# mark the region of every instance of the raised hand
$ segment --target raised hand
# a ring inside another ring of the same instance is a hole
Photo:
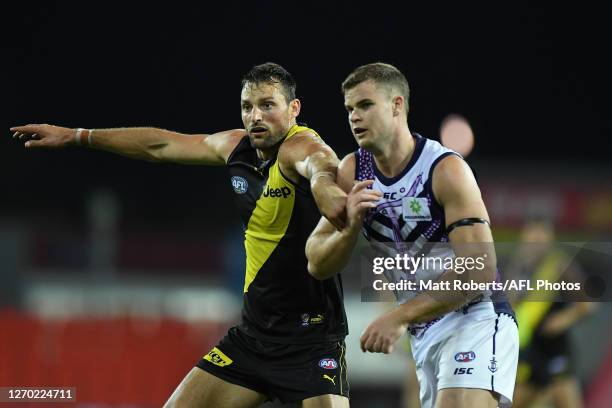
[[[376,207],[376,202],[380,200],[382,196],[382,192],[375,190],[368,189],[374,182],[374,180],[364,180],[355,184],[349,194],[347,200],[347,220],[349,228],[361,228],[364,216],[367,210]]]

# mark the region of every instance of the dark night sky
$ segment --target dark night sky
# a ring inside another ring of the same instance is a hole
[[[55,4],[10,6],[3,20],[3,126],[44,122],[73,127],[155,126],[191,133],[207,133],[241,126],[239,110],[240,78],[252,65],[270,60],[285,66],[296,78],[303,106],[301,119],[319,131],[341,157],[355,148],[348,127],[338,85],[355,66],[378,60],[393,63],[405,73],[411,85],[410,129],[436,139],[440,121],[449,113],[460,113],[471,121],[478,141],[474,159],[554,159],[566,162],[585,159],[607,162],[606,140],[612,132],[612,118],[608,111],[610,33],[602,10],[516,5],[506,8],[412,6],[410,2],[378,2],[378,6],[344,2],[313,3],[303,8],[288,2],[224,2],[223,6],[175,5],[171,2],[142,6]],[[224,201],[230,194],[223,170],[141,163],[95,151],[27,152],[10,138],[8,128],[0,143],[4,196],[0,207],[9,210],[72,210],[80,207],[85,193],[100,185],[114,188],[127,204],[127,212],[181,209],[184,216],[195,215],[219,194]]]

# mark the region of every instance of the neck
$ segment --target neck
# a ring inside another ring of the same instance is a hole
[[[270,160],[276,156],[280,146],[280,143],[277,143],[277,144],[269,148],[261,149],[256,149],[257,155],[258,158],[264,161]]]
[[[402,126],[390,137],[390,142],[379,148],[381,149],[373,152],[376,165],[383,175],[390,178],[399,174],[405,167],[411,159],[415,149],[415,141],[407,126]]]
[[[281,145],[291,130],[296,124],[294,120],[290,124],[289,128],[279,140],[273,145],[269,147],[265,148],[259,148],[255,150],[259,159],[266,161],[272,159],[276,156]]]

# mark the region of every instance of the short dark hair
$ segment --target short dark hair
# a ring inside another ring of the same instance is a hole
[[[243,88],[247,83],[258,84],[263,82],[270,83],[277,83],[281,85],[282,92],[286,99],[287,103],[296,98],[296,82],[290,73],[283,67],[275,63],[269,62],[263,64],[257,65],[250,69],[242,78],[241,85]]]
[[[405,100],[405,106],[406,114],[408,111],[408,103],[410,91],[408,82],[405,76],[395,66],[385,63],[377,62],[360,66],[350,73],[342,84],[342,92],[345,93],[359,84],[368,80],[372,80],[379,84],[398,90]]]

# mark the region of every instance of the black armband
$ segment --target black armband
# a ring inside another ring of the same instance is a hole
[[[457,221],[448,226],[446,232],[448,234],[453,230],[458,227],[469,226],[471,226],[478,223],[481,224],[486,224],[490,226],[490,222],[485,219],[479,218],[474,218],[465,218]]]

